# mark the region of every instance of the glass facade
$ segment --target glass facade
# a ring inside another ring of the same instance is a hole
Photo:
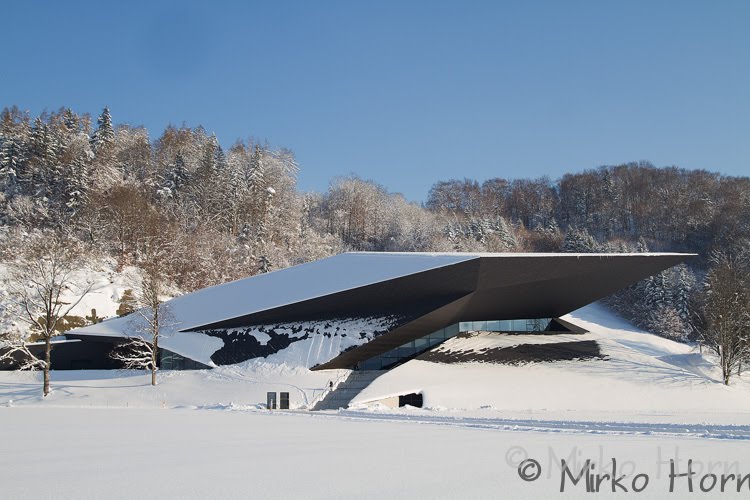
[[[547,330],[551,321],[551,318],[539,318],[535,319],[496,320],[486,321],[474,321],[457,323],[418,339],[412,341],[384,353],[360,362],[355,369],[364,370],[378,370],[391,368],[418,355],[427,350],[463,332],[480,331],[515,333],[542,332]]]
[[[195,370],[208,368],[208,366],[170,351],[163,349],[159,349],[160,359],[159,368],[163,370]]]
[[[534,319],[495,320],[489,321],[483,321],[463,322],[459,323],[459,328],[461,332],[478,331],[501,332],[507,332],[511,333],[518,332],[542,332],[547,330],[552,318],[536,318]]]
[[[424,337],[417,339],[379,355],[360,362],[358,368],[362,370],[376,370],[389,368],[407,359],[409,359],[431,348],[460,333],[458,323],[432,333]]]

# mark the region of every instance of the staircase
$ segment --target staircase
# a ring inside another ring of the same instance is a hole
[[[336,410],[340,408],[346,408],[351,401],[355,397],[365,388],[377,378],[386,372],[379,370],[364,370],[360,371],[354,371],[332,391],[328,393],[325,397],[315,404],[312,411],[327,410]]]

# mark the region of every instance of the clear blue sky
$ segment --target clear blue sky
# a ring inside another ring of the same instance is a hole
[[[34,113],[64,105],[93,115],[109,104],[115,121],[146,125],[154,138],[168,124],[202,125],[225,145],[250,135],[294,150],[302,167],[301,188],[323,190],[332,177],[354,172],[416,200],[424,200],[430,186],[438,179],[552,176],[601,165],[646,159],[660,166],[673,164],[750,176],[750,1],[601,1],[427,2],[407,1],[199,2],[52,2],[8,1],[2,8],[3,53],[0,74],[0,106],[15,104]]]

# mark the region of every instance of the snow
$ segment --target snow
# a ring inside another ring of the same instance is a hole
[[[138,270],[134,267],[128,266],[116,272],[116,262],[112,259],[106,259],[93,262],[72,274],[72,282],[80,284],[84,287],[90,286],[90,290],[70,312],[71,316],[88,317],[94,309],[98,318],[115,317],[119,302],[125,290],[134,288],[134,284],[138,282]],[[3,311],[3,304],[0,303],[0,315],[0,328],[7,330],[28,328],[25,324],[13,319],[11,311]],[[74,304],[80,297],[80,289],[66,289],[61,296],[61,301],[66,304]],[[7,265],[0,263],[0,278],[7,276]],[[6,292],[0,283],[0,298]]]
[[[389,498],[402,499],[441,498],[583,498],[584,487],[567,485],[564,493],[560,493],[560,459],[564,459],[580,469],[586,459],[594,460],[605,473],[614,457],[628,485],[636,473],[649,474],[649,486],[636,497],[646,499],[683,498],[688,494],[686,480],[677,481],[670,496],[669,459],[675,460],[682,473],[689,458],[697,474],[750,474],[746,441],[673,436],[555,433],[462,425],[461,421],[427,424],[405,420],[352,419],[342,415],[318,415],[245,411],[78,408],[12,408],[0,408],[3,448],[0,457],[4,498],[226,498]],[[543,471],[538,480],[529,483],[518,477],[518,464],[526,458],[537,459]],[[712,498],[699,490],[697,477],[694,496]],[[607,482],[598,496],[609,496]],[[735,497],[730,489],[725,496]]]
[[[164,333],[168,335],[177,331],[193,329],[208,324],[334,293],[440,267],[451,265],[475,258],[476,254],[362,253],[355,252],[342,254],[312,262],[203,289],[169,300],[170,313],[176,320]],[[127,318],[117,318],[75,330],[76,334],[123,336],[129,329]]]
[[[211,367],[216,366],[211,359],[211,355],[225,345],[221,339],[194,332],[180,332],[161,336],[159,338],[159,343],[163,348]]]
[[[481,257],[505,258],[520,257],[548,258],[553,257],[619,258],[631,256],[686,255],[691,254],[604,254],[468,253],[350,252],[312,262],[203,289],[173,299],[169,302],[170,312],[176,321],[163,332],[169,334],[181,330],[188,330],[213,323],[339,292],[437,268],[452,265]],[[76,334],[123,336],[129,329],[126,319],[117,318],[75,330]]]
[[[142,407],[197,408],[219,406],[255,407],[265,405],[267,391],[290,392],[290,407],[302,408],[307,406],[324,391],[329,381],[334,381],[346,374],[349,370],[339,370],[315,372],[299,367],[256,360],[207,370],[182,371],[162,370],[157,372],[158,386],[150,387],[150,372],[134,370],[51,371],[52,393],[46,398],[41,397],[41,372],[0,372],[0,407],[11,400],[13,405],[124,407]]]
[[[559,458],[608,464],[612,458],[636,471],[650,475],[650,485],[638,498],[669,498],[669,459],[674,458],[683,473],[689,458],[698,473],[750,473],[746,442],[750,437],[750,387],[745,376],[726,388],[720,382],[713,358],[681,344],[640,331],[598,305],[590,305],[563,318],[591,331],[583,335],[562,335],[571,339],[595,339],[610,360],[526,364],[522,366],[471,363],[447,365],[412,360],[380,377],[360,394],[352,410],[306,412],[330,382],[338,383],[349,371],[315,371],[272,357],[207,370],[158,372],[159,386],[150,387],[148,373],[136,371],[53,371],[51,396],[42,399],[40,372],[0,372],[0,464],[4,498],[80,498],[163,497],[378,498],[560,498]],[[371,399],[405,391],[423,391],[427,408],[383,408]],[[293,410],[270,412],[261,408],[267,391],[289,392]],[[537,458],[544,472],[537,482],[520,480],[516,465],[525,457]],[[476,348],[524,343],[531,334],[499,339],[479,335]],[[687,494],[686,484],[677,482],[674,498]],[[568,497],[579,498],[583,489],[565,490]],[[553,336],[537,336],[535,342],[553,342]],[[40,480],[39,470],[53,471]]]
[[[546,418],[587,418],[586,415],[608,413],[619,416],[662,415],[700,421],[705,418],[723,420],[725,415],[731,420],[740,416],[742,421],[750,422],[750,387],[747,380],[739,379],[729,387],[720,383],[720,372],[714,360],[697,352],[697,348],[643,332],[615,316],[602,306],[593,303],[562,318],[591,331],[583,335],[541,336],[510,336],[492,342],[513,345],[525,340],[536,343],[557,341],[596,340],[607,360],[585,360],[533,363],[518,366],[484,363],[443,364],[417,360],[410,361],[386,373],[378,378],[352,401],[352,405],[360,407],[395,395],[422,392],[425,406],[430,408],[474,411],[489,406],[510,414],[542,415]],[[487,347],[487,338],[481,336],[476,339],[476,349]]]
[[[720,375],[714,359],[690,346],[645,333],[615,316],[604,307],[593,304],[563,318],[591,331],[586,335],[563,334],[564,340],[595,339],[608,360],[565,361],[526,364],[517,366],[483,363],[442,364],[412,360],[380,376],[353,400],[352,407],[366,412],[380,411],[374,401],[394,395],[422,391],[428,412],[451,416],[498,417],[543,420],[686,422],[699,423],[750,423],[750,385],[747,377],[737,378],[729,388],[720,383]],[[336,351],[341,340],[333,336],[320,335],[295,343],[285,350],[261,359],[199,371],[159,371],[159,386],[153,388],[148,385],[148,374],[136,371],[52,371],[52,394],[43,401],[39,395],[40,373],[18,372],[0,372],[0,406],[13,399],[15,405],[62,405],[191,407],[224,406],[255,407],[264,403],[267,391],[289,390],[293,407],[302,408],[321,395],[329,381],[336,381],[348,374],[347,370],[309,371],[300,360],[312,365],[319,348],[323,354]],[[538,342],[552,341],[559,336],[517,335],[499,341],[511,345],[532,336]],[[487,340],[480,335],[478,348],[486,347]]]
[[[328,361],[350,347],[361,345],[371,340],[378,334],[388,331],[397,318],[390,316],[383,317],[347,318],[339,318],[334,321],[326,320],[257,325],[249,328],[233,328],[225,331],[231,336],[249,335],[254,337],[264,346],[271,338],[266,330],[295,339],[309,337],[294,342],[287,347],[266,357],[265,360],[269,362],[309,368]],[[187,332],[175,334],[177,338]]]

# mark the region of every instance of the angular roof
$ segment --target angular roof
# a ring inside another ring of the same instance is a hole
[[[161,333],[166,337],[181,332],[311,318],[322,314],[349,315],[375,310],[386,312],[395,308],[410,308],[418,312],[416,320],[391,332],[338,358],[350,358],[357,351],[357,357],[404,343],[431,328],[441,329],[447,321],[560,316],[683,261],[693,254],[664,253],[602,254],[540,253],[412,253],[352,252],[207,288],[172,299],[168,303],[173,321]],[[112,319],[68,332],[75,335],[113,336],[120,337],[132,334],[132,317]],[[197,359],[181,349],[174,349],[178,353]]]
[[[344,291],[476,258],[478,254],[383,253],[350,252],[299,265],[206,288],[168,300],[170,312],[176,321],[167,333],[175,331],[192,330],[201,326]],[[70,333],[122,336],[128,332],[129,318],[114,318],[72,331]]]

